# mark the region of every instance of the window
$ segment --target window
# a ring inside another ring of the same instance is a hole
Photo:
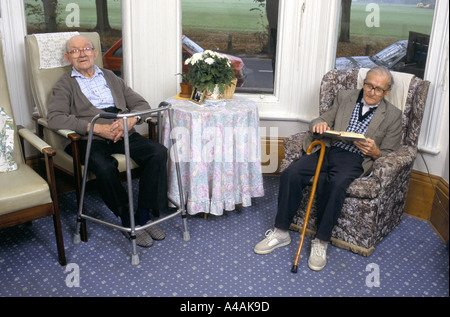
[[[81,32],[95,31],[99,33],[101,39],[102,47],[100,51],[103,56],[109,49],[114,46],[113,51],[110,52],[111,60],[104,61],[105,67],[114,71],[120,75],[122,61],[121,46],[116,44],[122,37],[121,0],[108,0],[98,1],[44,0],[40,1],[32,0],[24,0],[27,32],[29,34],[37,33],[70,32],[76,31]]]
[[[226,0],[206,1],[182,0],[183,61],[192,53],[208,49],[229,55],[235,65],[244,64],[242,68],[235,67],[236,75],[238,81],[236,92],[260,94],[272,94],[274,90],[274,78],[279,0]],[[186,46],[191,46],[189,54],[187,54]]]
[[[424,74],[435,4],[435,1],[392,0],[388,2],[380,0],[361,1],[341,0],[341,20],[336,57],[336,68],[341,69],[368,67],[379,65],[385,66],[392,70],[414,74],[419,77],[423,78]]]

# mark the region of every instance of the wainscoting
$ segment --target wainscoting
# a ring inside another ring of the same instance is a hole
[[[411,177],[407,199],[405,207],[405,212],[410,215],[429,221],[432,226],[440,236],[443,241],[447,242],[449,239],[449,184],[440,177],[432,175],[422,172],[413,170]]]
[[[449,240],[449,185],[445,180],[438,176],[432,175],[422,172],[413,170],[411,177],[407,199],[405,206],[405,213],[412,216],[429,222],[445,243]],[[262,139],[262,158],[263,174],[269,166],[273,166],[273,160],[278,160],[278,165],[284,157],[283,138],[280,137],[276,140],[265,138]],[[279,174],[279,168],[278,167],[273,174]],[[274,168],[270,167],[271,174]]]

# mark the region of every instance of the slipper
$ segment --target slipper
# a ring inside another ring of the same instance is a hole
[[[151,236],[144,230],[138,230],[140,231],[136,231],[136,243],[138,246],[145,247],[150,247],[152,246],[154,242]],[[127,239],[130,239],[130,233],[128,232],[122,232]]]
[[[166,236],[162,228],[157,225],[153,225],[145,229],[145,230],[151,237],[152,238],[156,240],[163,240]],[[152,223],[152,221],[148,221],[146,224]]]

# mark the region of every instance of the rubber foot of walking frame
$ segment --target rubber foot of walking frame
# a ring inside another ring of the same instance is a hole
[[[183,240],[187,242],[188,241],[190,241],[190,234],[187,230],[186,232],[183,232]]]
[[[80,234],[74,234],[72,238],[73,245],[74,244],[79,244],[81,241]]]
[[[293,273],[297,273],[298,267],[297,265],[293,265],[291,269],[292,274]]]
[[[132,254],[131,257],[131,264],[134,265],[139,265],[140,261],[139,259],[139,255],[137,254]]]

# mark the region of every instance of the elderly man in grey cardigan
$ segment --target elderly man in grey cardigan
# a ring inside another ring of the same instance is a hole
[[[326,253],[328,243],[344,203],[347,188],[354,179],[369,174],[372,169],[374,160],[395,150],[400,146],[402,130],[401,111],[384,99],[391,91],[393,80],[389,70],[384,67],[378,66],[368,71],[361,90],[343,90],[339,92],[332,107],[322,115],[311,122],[309,132],[303,140],[304,152],[315,138],[321,138],[326,145],[326,150],[317,184],[317,230],[315,238],[312,242],[311,252],[308,261],[309,268],[316,271],[324,268],[327,262]],[[319,150],[309,155],[304,155],[292,163],[281,173],[278,201],[278,207],[274,230],[268,230],[265,238],[254,247],[254,252],[258,254],[267,254],[279,247],[288,245],[291,241],[288,229],[301,202],[303,188],[308,185],[315,172],[319,155]],[[334,130],[360,133],[365,135],[366,140],[350,142],[331,140],[322,136],[324,132],[330,129]]]
[[[80,143],[80,154],[83,161],[86,153],[87,138],[92,118],[102,112],[126,113],[144,111],[150,109],[149,104],[141,96],[126,85],[123,80],[110,71],[98,68],[94,63],[98,53],[91,41],[82,36],[74,36],[67,43],[67,51],[64,58],[72,65],[72,69],[64,74],[54,87],[50,99],[47,118],[49,126],[54,130],[63,129],[72,129],[83,137]],[[89,162],[89,170],[95,174],[97,188],[102,198],[111,211],[122,220],[122,225],[129,228],[130,224],[127,194],[119,179],[118,162],[111,155],[115,153],[124,153],[123,128],[123,120],[98,119],[93,129],[94,134]],[[135,124],[139,123],[146,118],[130,117],[126,120],[129,131],[130,157],[141,167],[141,177],[139,183],[138,207],[136,213],[136,225],[143,225],[150,221],[150,210],[164,210],[168,208],[167,191],[167,172],[166,168],[167,150],[163,145],[142,136],[134,129]],[[153,244],[153,239],[163,239],[166,234],[157,226],[151,226],[147,229],[136,231],[136,241],[139,246],[148,247]],[[66,144],[65,151],[72,155],[70,144]]]

